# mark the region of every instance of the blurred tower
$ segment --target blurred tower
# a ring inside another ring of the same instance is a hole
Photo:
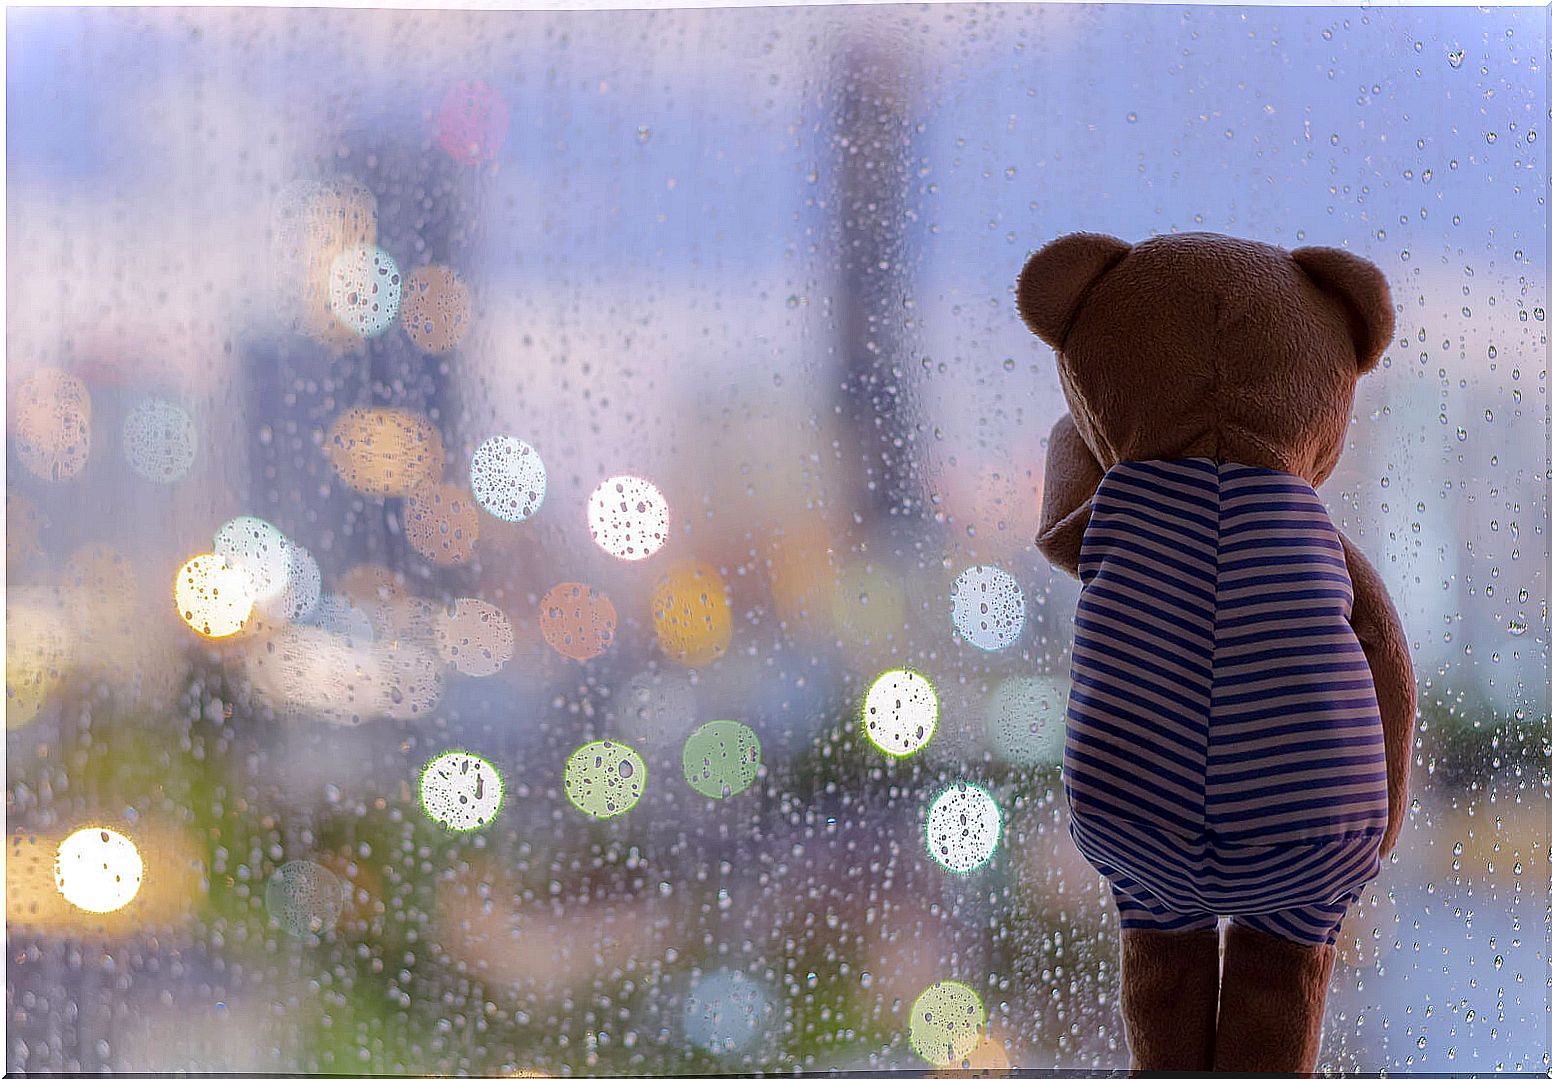
[[[896,45],[862,33],[845,40],[836,54],[833,80],[839,89],[833,144],[834,210],[838,218],[840,272],[836,292],[836,330],[841,357],[840,408],[844,423],[842,437],[850,441],[849,505],[871,523],[914,511],[906,507],[919,496],[912,478],[914,449],[907,366],[914,362],[904,322],[913,316],[905,301],[912,295],[914,154],[908,62]]]
[[[402,408],[426,417],[439,431],[451,462],[459,443],[453,353],[427,354],[412,341],[397,317],[381,332],[363,340],[328,317],[321,305],[330,250],[327,242],[321,258],[314,257],[305,288],[294,282],[281,287],[307,293],[299,325],[276,324],[256,327],[240,342],[239,372],[245,383],[248,445],[252,446],[248,496],[252,509],[315,554],[328,590],[350,566],[369,561],[415,576],[428,576],[432,567],[409,546],[402,524],[403,499],[375,497],[352,490],[336,474],[321,439],[339,413],[353,406]],[[419,267],[433,263],[459,267],[464,262],[476,192],[476,166],[456,162],[426,134],[417,140],[396,128],[361,126],[342,137],[343,153],[330,148],[309,180],[293,188],[316,200],[322,189],[324,209],[297,227],[317,233],[320,215],[329,217],[332,243],[373,242],[393,257],[403,281]],[[442,572],[467,573],[466,566]]]

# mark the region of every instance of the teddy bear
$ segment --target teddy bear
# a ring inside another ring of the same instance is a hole
[[[1310,246],[1293,249],[1206,232],[1159,235],[1134,243],[1081,231],[1052,240],[1029,257],[1016,283],[1017,310],[1031,331],[1052,349],[1068,409],[1050,432],[1036,546],[1052,565],[1079,580],[1061,772],[1071,839],[1107,885],[1121,924],[1119,1003],[1133,1069],[1314,1072],[1341,920],[1393,851],[1405,814],[1416,688],[1402,625],[1379,573],[1332,521],[1318,494],[1344,447],[1357,379],[1377,366],[1394,330],[1387,280],[1374,264],[1341,248]]]

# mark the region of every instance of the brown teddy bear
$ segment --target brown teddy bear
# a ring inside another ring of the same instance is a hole
[[[1029,258],[1016,286],[1020,316],[1054,351],[1069,410],[1051,431],[1037,545],[1051,563],[1079,579],[1063,767],[1071,836],[1111,889],[1121,923],[1121,1008],[1134,1069],[1313,1072],[1340,921],[1393,848],[1404,817],[1416,690],[1403,630],[1379,574],[1329,518],[1317,493],[1343,451],[1357,377],[1376,366],[1395,326],[1388,287],[1377,266],[1339,248],[1305,247],[1294,250],[1208,233],[1161,235],[1133,245],[1106,235],[1078,233],[1052,241]],[[1218,917],[1230,919],[1220,948]]]

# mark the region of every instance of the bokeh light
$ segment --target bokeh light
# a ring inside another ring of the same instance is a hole
[[[439,265],[429,265],[414,269],[404,282],[400,318],[407,334],[416,347],[428,353],[442,353],[456,347],[467,332],[471,317],[471,306],[468,288],[450,267]]]
[[[882,564],[855,560],[843,566],[837,574],[831,600],[833,621],[836,633],[848,644],[870,646],[877,645],[898,634],[903,627],[906,607],[904,588],[898,574]]]
[[[637,751],[621,742],[610,740],[597,740],[581,746],[568,757],[563,771],[563,785],[567,799],[581,812],[597,819],[605,819],[623,814],[634,808],[642,795],[646,779],[646,765]]]
[[[544,641],[559,654],[573,660],[585,661],[601,654],[614,642],[617,619],[616,609],[608,596],[584,584],[576,582],[563,582],[551,588],[540,601],[539,624]]]
[[[966,1058],[981,1041],[986,1019],[984,1006],[978,993],[971,987],[959,981],[945,980],[932,984],[918,996],[912,1006],[909,1019],[909,1036],[913,1050],[935,1067],[943,1067]]]
[[[6,724],[8,728],[22,727],[36,719],[49,695],[65,675],[74,641],[73,621],[60,589],[34,585],[9,588],[5,607],[6,695]]]
[[[265,614],[283,621],[299,622],[309,617],[316,608],[321,596],[321,572],[315,559],[309,550],[293,543],[288,543],[287,571],[284,585],[272,597],[260,600],[259,607]]]
[[[724,655],[729,647],[732,630],[732,615],[727,586],[719,572],[707,563],[679,563],[659,579],[652,596],[653,626],[659,645],[667,656],[688,666],[704,665]]]
[[[134,899],[140,888],[144,873],[143,860],[133,841],[117,831],[100,827],[86,827],[73,832],[60,843],[56,856],[55,869],[56,888],[67,901],[88,913],[105,914],[122,908]]]
[[[329,283],[329,302],[332,313],[343,326],[362,337],[376,336],[388,328],[399,313],[403,282],[397,264],[387,252],[372,243],[345,248],[336,255],[330,268]]]
[[[334,929],[344,909],[347,887],[332,871],[314,862],[295,859],[279,867],[270,877],[266,884],[264,897],[265,907],[271,919],[290,935],[304,939],[313,938]]]
[[[290,579],[292,559],[290,542],[278,528],[261,518],[241,515],[223,524],[214,536],[214,552],[246,572],[252,584],[255,600],[261,603],[276,599],[286,590]]]
[[[360,346],[363,337],[336,318],[331,297],[331,273],[342,252],[375,245],[377,237],[377,199],[364,184],[350,176],[338,175],[319,181],[305,181],[282,195],[276,214],[275,230],[278,249],[276,263],[282,295],[292,302],[285,304],[288,319],[316,340],[337,351]]]
[[[301,715],[340,725],[356,725],[383,715],[388,704],[389,678],[383,658],[383,647],[373,641],[369,627],[358,627],[363,635],[351,637],[318,626],[285,625],[256,643],[247,656],[252,685],[278,712]],[[325,603],[339,598],[325,597]]]
[[[723,969],[702,977],[687,993],[683,1016],[684,1037],[693,1045],[713,1054],[723,1054],[747,1048],[764,1032],[777,1014],[773,999],[746,971]]]
[[[926,677],[913,670],[901,668],[887,671],[878,676],[866,694],[863,709],[863,725],[868,739],[885,754],[896,757],[910,756],[927,745],[936,730],[939,706],[935,689]]]
[[[141,816],[136,821],[132,845],[142,863],[138,887],[128,901],[108,911],[85,908],[68,899],[61,890],[58,876],[60,846],[76,829],[34,830],[14,824],[5,851],[6,926],[12,934],[25,933],[61,940],[126,943],[189,924],[189,917],[210,888],[205,849],[186,829],[158,816]],[[97,828],[82,828],[91,838],[81,843],[89,859],[91,846],[114,848],[113,863],[132,870],[128,879],[116,881],[103,871],[100,856],[95,867],[77,866],[68,874],[73,896],[77,885],[83,885],[91,908],[114,904],[134,883],[134,860],[117,843],[103,844]],[[111,878],[94,883],[94,876]]]
[[[79,378],[54,368],[42,368],[24,379],[11,393],[12,431],[18,454],[25,468],[39,479],[61,481],[73,478],[85,467],[90,453],[92,408],[88,388]]]
[[[662,746],[674,743],[695,723],[697,709],[695,691],[687,676],[680,671],[648,668],[636,673],[614,693],[609,714],[611,729],[616,729],[647,745]]]
[[[932,801],[928,810],[925,832],[927,851],[941,867],[955,873],[968,873],[985,864],[995,853],[1000,838],[1002,823],[1001,811],[992,795],[982,787],[960,782],[943,789]]]
[[[954,626],[967,642],[985,651],[997,651],[1007,648],[1016,642],[1023,628],[1026,608],[1022,590],[1012,575],[996,566],[971,566],[958,576],[951,590],[952,617]]]
[[[783,525],[780,535],[767,543],[771,593],[785,630],[808,641],[821,641],[832,627],[837,573],[830,561],[834,538],[821,520],[812,515],[805,515]]]
[[[170,401],[152,398],[141,402],[127,414],[123,423],[122,442],[124,455],[131,468],[140,476],[153,482],[165,484],[176,483],[187,475],[195,459],[197,448],[197,436],[194,422],[182,406]]]
[[[46,525],[46,518],[33,500],[22,494],[7,490],[5,502],[5,527],[6,561],[9,574],[14,574],[34,557],[41,553],[41,535]]]
[[[462,164],[478,164],[494,160],[503,144],[508,130],[509,116],[508,107],[500,94],[483,81],[464,81],[450,87],[440,103],[435,120],[435,134],[437,145],[454,160]]]
[[[98,629],[129,623],[136,610],[138,584],[132,563],[120,550],[106,543],[92,542],[77,548],[66,563],[63,584],[63,596],[67,608],[74,612],[76,625],[83,629]]]
[[[332,424],[325,445],[332,464],[344,482],[360,493],[382,497],[403,497],[418,487],[441,476],[445,458],[443,443],[439,430],[423,416],[403,409],[383,408],[350,408],[341,413]]]
[[[745,724],[730,720],[714,720],[701,726],[688,737],[683,748],[682,760],[685,779],[694,790],[710,798],[725,799],[748,789],[757,776],[761,761],[761,746],[756,732]]]
[[[473,556],[479,533],[479,516],[471,493],[453,484],[432,482],[421,485],[411,492],[404,509],[404,529],[411,546],[424,557],[439,565],[456,565],[466,562]]]
[[[251,616],[256,597],[253,583],[247,572],[218,553],[204,553],[189,559],[177,572],[174,587],[175,604],[182,619],[195,632],[212,639],[228,637],[239,632]]]
[[[587,506],[588,523],[593,540],[608,554],[624,560],[638,560],[648,558],[659,550],[667,540],[670,521],[669,510],[666,500],[656,486],[646,479],[629,475],[619,475],[608,478],[598,485],[590,495]]]
[[[510,622],[504,613],[494,605],[475,598],[458,598],[449,610],[438,612],[435,627],[437,647],[443,660],[453,665],[459,672],[472,677],[482,677],[494,674],[514,655],[514,633]]]
[[[470,471],[472,491],[480,506],[497,518],[511,522],[521,522],[536,513],[543,503],[547,486],[546,470],[536,450],[526,442],[511,436],[494,436],[479,444],[472,457]]]
[[[383,677],[382,712],[387,718],[418,719],[429,715],[441,700],[444,689],[443,668],[432,646],[397,640],[387,640],[378,643],[376,648]]]
[[[364,642],[373,640],[376,636],[370,612],[352,596],[336,593],[322,595],[308,619],[309,624],[351,641]]]
[[[987,698],[985,706],[985,729],[993,751],[1001,760],[1019,766],[1059,763],[1062,754],[1067,687],[1066,680],[1050,675],[1009,677],[1000,683]]]
[[[993,1075],[1014,1070],[1008,1051],[1003,1044],[989,1037],[984,1037],[967,1056],[933,1073],[934,1079],[951,1079],[956,1076],[974,1079],[989,1079]]]
[[[420,776],[420,798],[423,809],[432,820],[455,832],[473,831],[488,826],[499,813],[504,795],[504,782],[494,764],[479,755],[460,750],[451,750],[438,755],[427,762]]]

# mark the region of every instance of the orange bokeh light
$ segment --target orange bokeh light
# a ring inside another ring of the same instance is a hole
[[[613,643],[617,622],[617,611],[608,596],[584,584],[564,581],[550,589],[541,600],[539,618],[541,632],[546,642],[561,656],[584,662],[601,654]]]
[[[454,565],[464,563],[472,557],[479,532],[479,512],[471,492],[456,485],[436,482],[420,485],[411,494],[404,509],[404,527],[411,546],[424,557],[440,565]]]

